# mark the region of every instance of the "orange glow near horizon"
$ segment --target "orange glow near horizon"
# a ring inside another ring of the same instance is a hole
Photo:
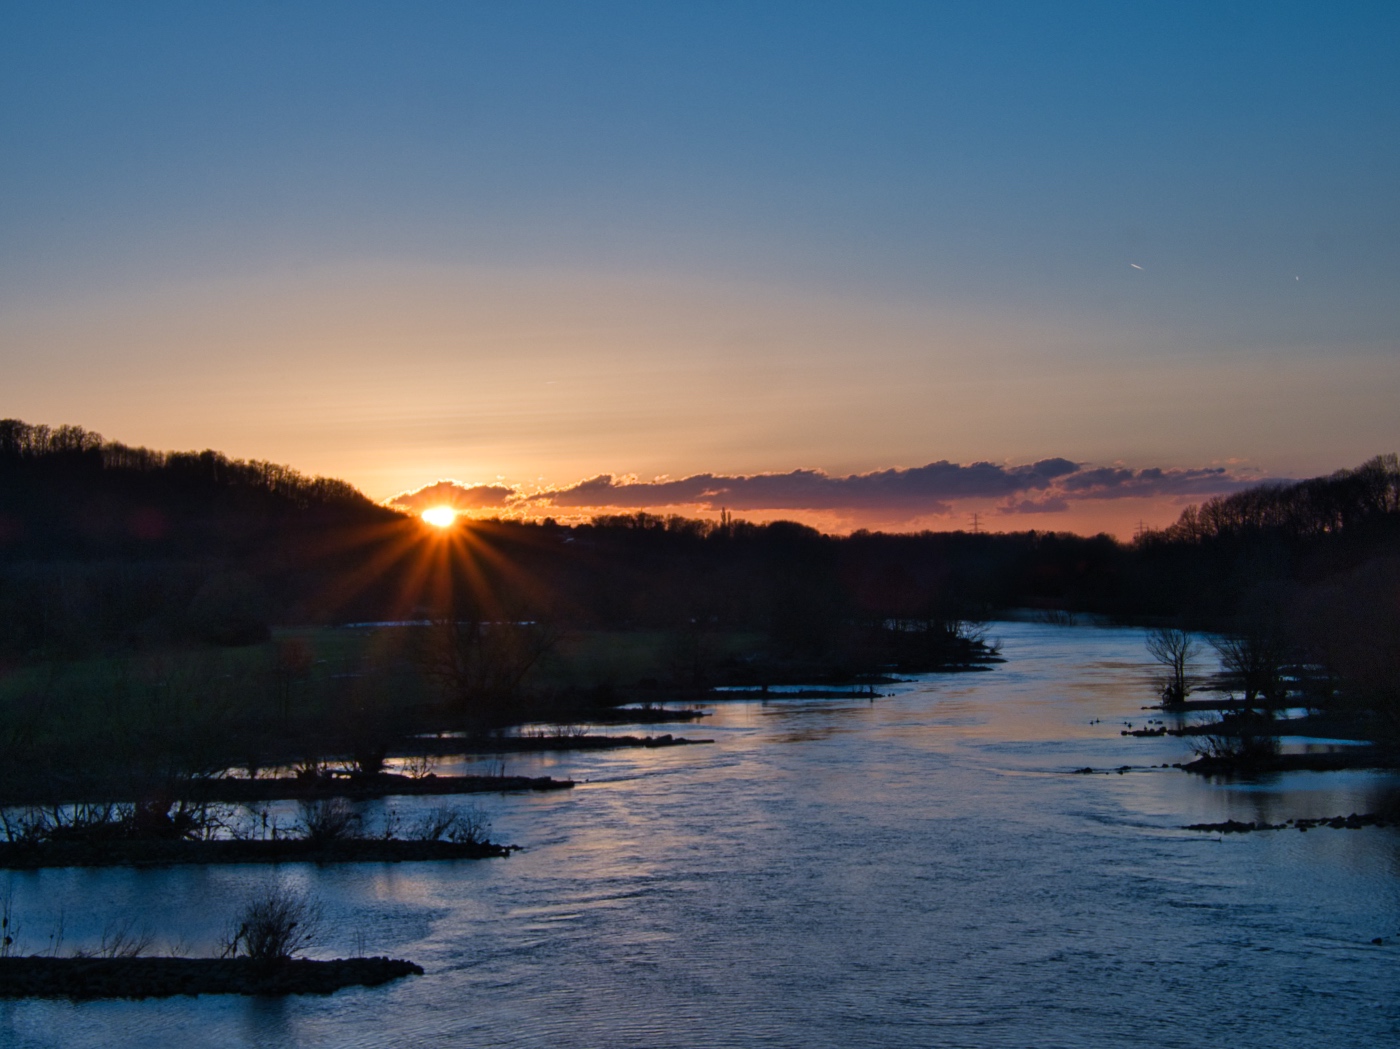
[[[1052,513],[1009,513],[995,501],[959,500],[948,513],[908,517],[897,512],[850,507],[826,509],[752,509],[731,511],[731,519],[756,524],[792,520],[831,535],[847,535],[859,529],[890,533],[977,531],[993,533],[1042,532],[1067,532],[1085,536],[1107,533],[1126,543],[1143,529],[1161,529],[1175,522],[1187,504],[1198,504],[1210,497],[1206,494],[1195,498],[1166,497],[1083,501]],[[719,512],[701,504],[558,506],[545,502],[528,507],[484,507],[474,511],[434,505],[416,515],[436,531],[446,532],[465,521],[500,520],[539,523],[548,519],[567,526],[586,524],[596,517],[640,513],[719,521]]]
[[[458,514],[456,510],[447,506],[437,506],[423,511],[421,517],[424,522],[436,528],[443,529],[451,527],[456,521]]]

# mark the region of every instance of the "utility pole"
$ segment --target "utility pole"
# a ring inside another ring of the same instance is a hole
[[[974,535],[979,533],[979,514],[975,511],[972,516],[973,521],[972,522],[973,526],[972,530]]]

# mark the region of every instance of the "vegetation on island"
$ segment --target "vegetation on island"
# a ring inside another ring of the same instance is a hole
[[[1197,588],[1192,601],[1176,607],[1175,625],[1154,630],[1147,638],[1148,652],[1162,668],[1160,691],[1162,710],[1183,714],[1208,711],[1208,718],[1172,730],[1195,739],[1199,758],[1189,767],[1204,771],[1355,767],[1400,764],[1400,462],[1387,455],[1326,478],[1264,486],[1188,508],[1174,526],[1138,539],[1144,562]],[[1282,755],[1277,741],[1282,734],[1368,740],[1372,746],[1342,754]],[[1194,672],[1203,647],[1182,625],[1209,628],[1219,673],[1208,676]]]
[[[272,881],[248,896],[229,919],[214,957],[185,957],[175,951],[162,956],[151,953],[157,939],[149,929],[135,927],[128,919],[109,924],[96,948],[64,951],[64,925],[61,915],[50,930],[42,952],[24,954],[23,931],[10,894],[0,895],[0,998],[57,997],[72,999],[169,997],[177,995],[228,994],[259,995],[328,994],[349,986],[374,986],[424,971],[411,961],[360,955],[349,959],[313,960],[299,956],[321,943],[325,932],[324,912],[316,900]]]
[[[0,812],[0,868],[19,869],[91,866],[159,866],[194,863],[377,862],[477,859],[508,856],[516,848],[489,841],[489,821],[477,810],[440,805],[405,823],[392,807],[379,826],[369,827],[355,802],[337,795],[300,801],[298,818],[284,824],[266,808],[210,803],[81,804],[36,806]]]

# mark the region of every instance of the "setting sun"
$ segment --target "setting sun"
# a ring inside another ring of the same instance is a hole
[[[421,517],[428,524],[438,528],[448,528],[454,523],[457,516],[457,511],[450,507],[440,506],[428,509],[422,512]]]

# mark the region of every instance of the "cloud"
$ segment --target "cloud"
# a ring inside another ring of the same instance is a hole
[[[504,484],[467,486],[447,479],[391,498],[389,505],[415,514],[436,506],[449,506],[460,511],[501,510],[528,517],[559,514],[674,508],[682,513],[731,511],[830,516],[837,521],[915,522],[981,507],[1001,515],[1039,515],[1072,512],[1076,504],[1128,499],[1169,500],[1200,499],[1234,492],[1267,480],[1259,473],[1218,467],[1133,469],[1120,466],[1101,467],[1056,457],[1018,466],[984,462],[958,464],[943,460],[912,468],[895,468],[841,476],[814,469],[748,475],[700,474],[643,481],[631,476],[601,474],[564,487],[528,493]]]
[[[1147,498],[1170,496],[1207,496],[1231,493],[1261,483],[1264,479],[1256,475],[1234,477],[1224,467],[1206,468],[1151,468],[1136,471],[1124,468],[1107,467],[1081,470],[1063,480],[1060,485],[1069,497],[1079,499]]]
[[[1069,510],[1070,506],[1069,502],[1061,496],[1053,495],[1039,500],[1025,499],[1015,502],[1010,502],[999,507],[997,512],[1003,514],[1021,514],[1060,513]]]
[[[725,507],[736,510],[866,510],[934,514],[950,512],[952,501],[970,499],[997,499],[1050,488],[1058,479],[1075,472],[1079,467],[1067,459],[1054,458],[1016,467],[984,462],[962,465],[941,461],[914,468],[894,469],[837,477],[818,470],[795,470],[784,473],[729,476],[704,473],[676,480],[662,479],[645,482],[603,474],[564,488],[540,493],[530,498],[560,507],[635,508],[662,506],[695,506],[711,510]]]
[[[838,476],[811,469],[752,475],[699,474],[679,479],[660,478],[650,481],[604,474],[565,487],[522,497],[522,501],[559,508],[622,509],[685,507],[703,510],[793,511],[896,515],[907,518],[950,514],[958,501],[997,501],[1002,514],[1062,513],[1084,500],[1202,497],[1233,492],[1261,482],[1260,475],[1238,475],[1222,467],[1129,469],[1078,464],[1063,458],[1051,458],[1020,466],[981,462],[963,465],[940,460],[923,466]]]
[[[451,480],[443,480],[413,491],[401,493],[388,500],[390,506],[415,513],[434,507],[448,506],[459,511],[505,507],[517,494],[513,488],[499,485],[485,485],[465,486]]]

